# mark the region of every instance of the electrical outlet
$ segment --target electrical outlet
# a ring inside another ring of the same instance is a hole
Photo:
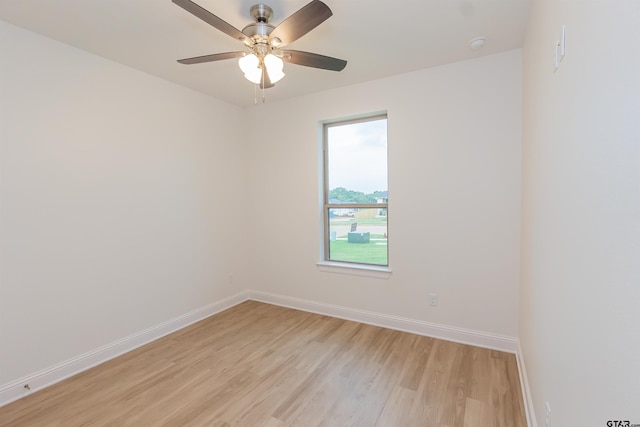
[[[551,410],[549,402],[546,402],[545,409],[545,423],[546,427],[551,427]]]
[[[233,279],[233,274],[229,274],[228,277],[227,282],[228,280],[228,284],[233,284],[234,278]]]
[[[429,294],[428,296],[428,300],[429,306],[434,306],[432,307],[438,306],[438,295],[436,294]]]

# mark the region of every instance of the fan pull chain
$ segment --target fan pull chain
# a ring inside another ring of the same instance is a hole
[[[261,61],[262,79],[261,77],[262,95],[262,103],[265,103],[265,94],[266,76],[267,72],[266,71],[266,67],[263,61]]]
[[[255,84],[257,85],[254,85],[254,104],[255,106],[258,102],[257,91],[259,85]],[[265,95],[265,89],[263,85],[262,90],[262,95],[261,97],[262,103],[265,103],[266,98]]]

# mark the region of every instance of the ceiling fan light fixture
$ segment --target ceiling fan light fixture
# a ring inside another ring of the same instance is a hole
[[[285,73],[281,70],[271,70],[271,71],[267,69],[267,72],[269,76],[271,83],[275,83],[281,80],[285,75]]]
[[[259,69],[259,59],[255,54],[251,53],[240,58],[238,62],[240,68],[245,75],[255,72],[254,70]]]
[[[285,75],[283,69],[284,63],[282,59],[272,54],[267,54],[263,61],[270,80],[273,83],[275,83],[282,79]]]
[[[255,84],[260,84],[262,77],[262,69],[260,68],[255,68],[249,72],[244,74],[245,78]]]

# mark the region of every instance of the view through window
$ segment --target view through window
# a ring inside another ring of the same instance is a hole
[[[325,260],[344,262],[388,266],[388,234],[387,230],[388,208],[387,159],[387,118],[385,114],[354,120],[326,123],[323,128],[324,174]]]

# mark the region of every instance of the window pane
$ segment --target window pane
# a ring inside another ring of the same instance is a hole
[[[376,196],[385,197],[388,189],[387,178],[387,118],[334,126],[330,126],[327,130],[327,147],[329,203],[351,202],[362,203],[376,203]]]
[[[325,241],[325,255],[327,260],[388,266],[387,234],[387,212],[388,195],[387,172],[387,116],[378,116],[354,121],[326,124],[324,129],[325,177],[325,214],[326,218]]]
[[[387,208],[362,208],[356,209],[334,208],[328,208],[329,234],[329,260],[384,265],[388,265],[387,246]]]

